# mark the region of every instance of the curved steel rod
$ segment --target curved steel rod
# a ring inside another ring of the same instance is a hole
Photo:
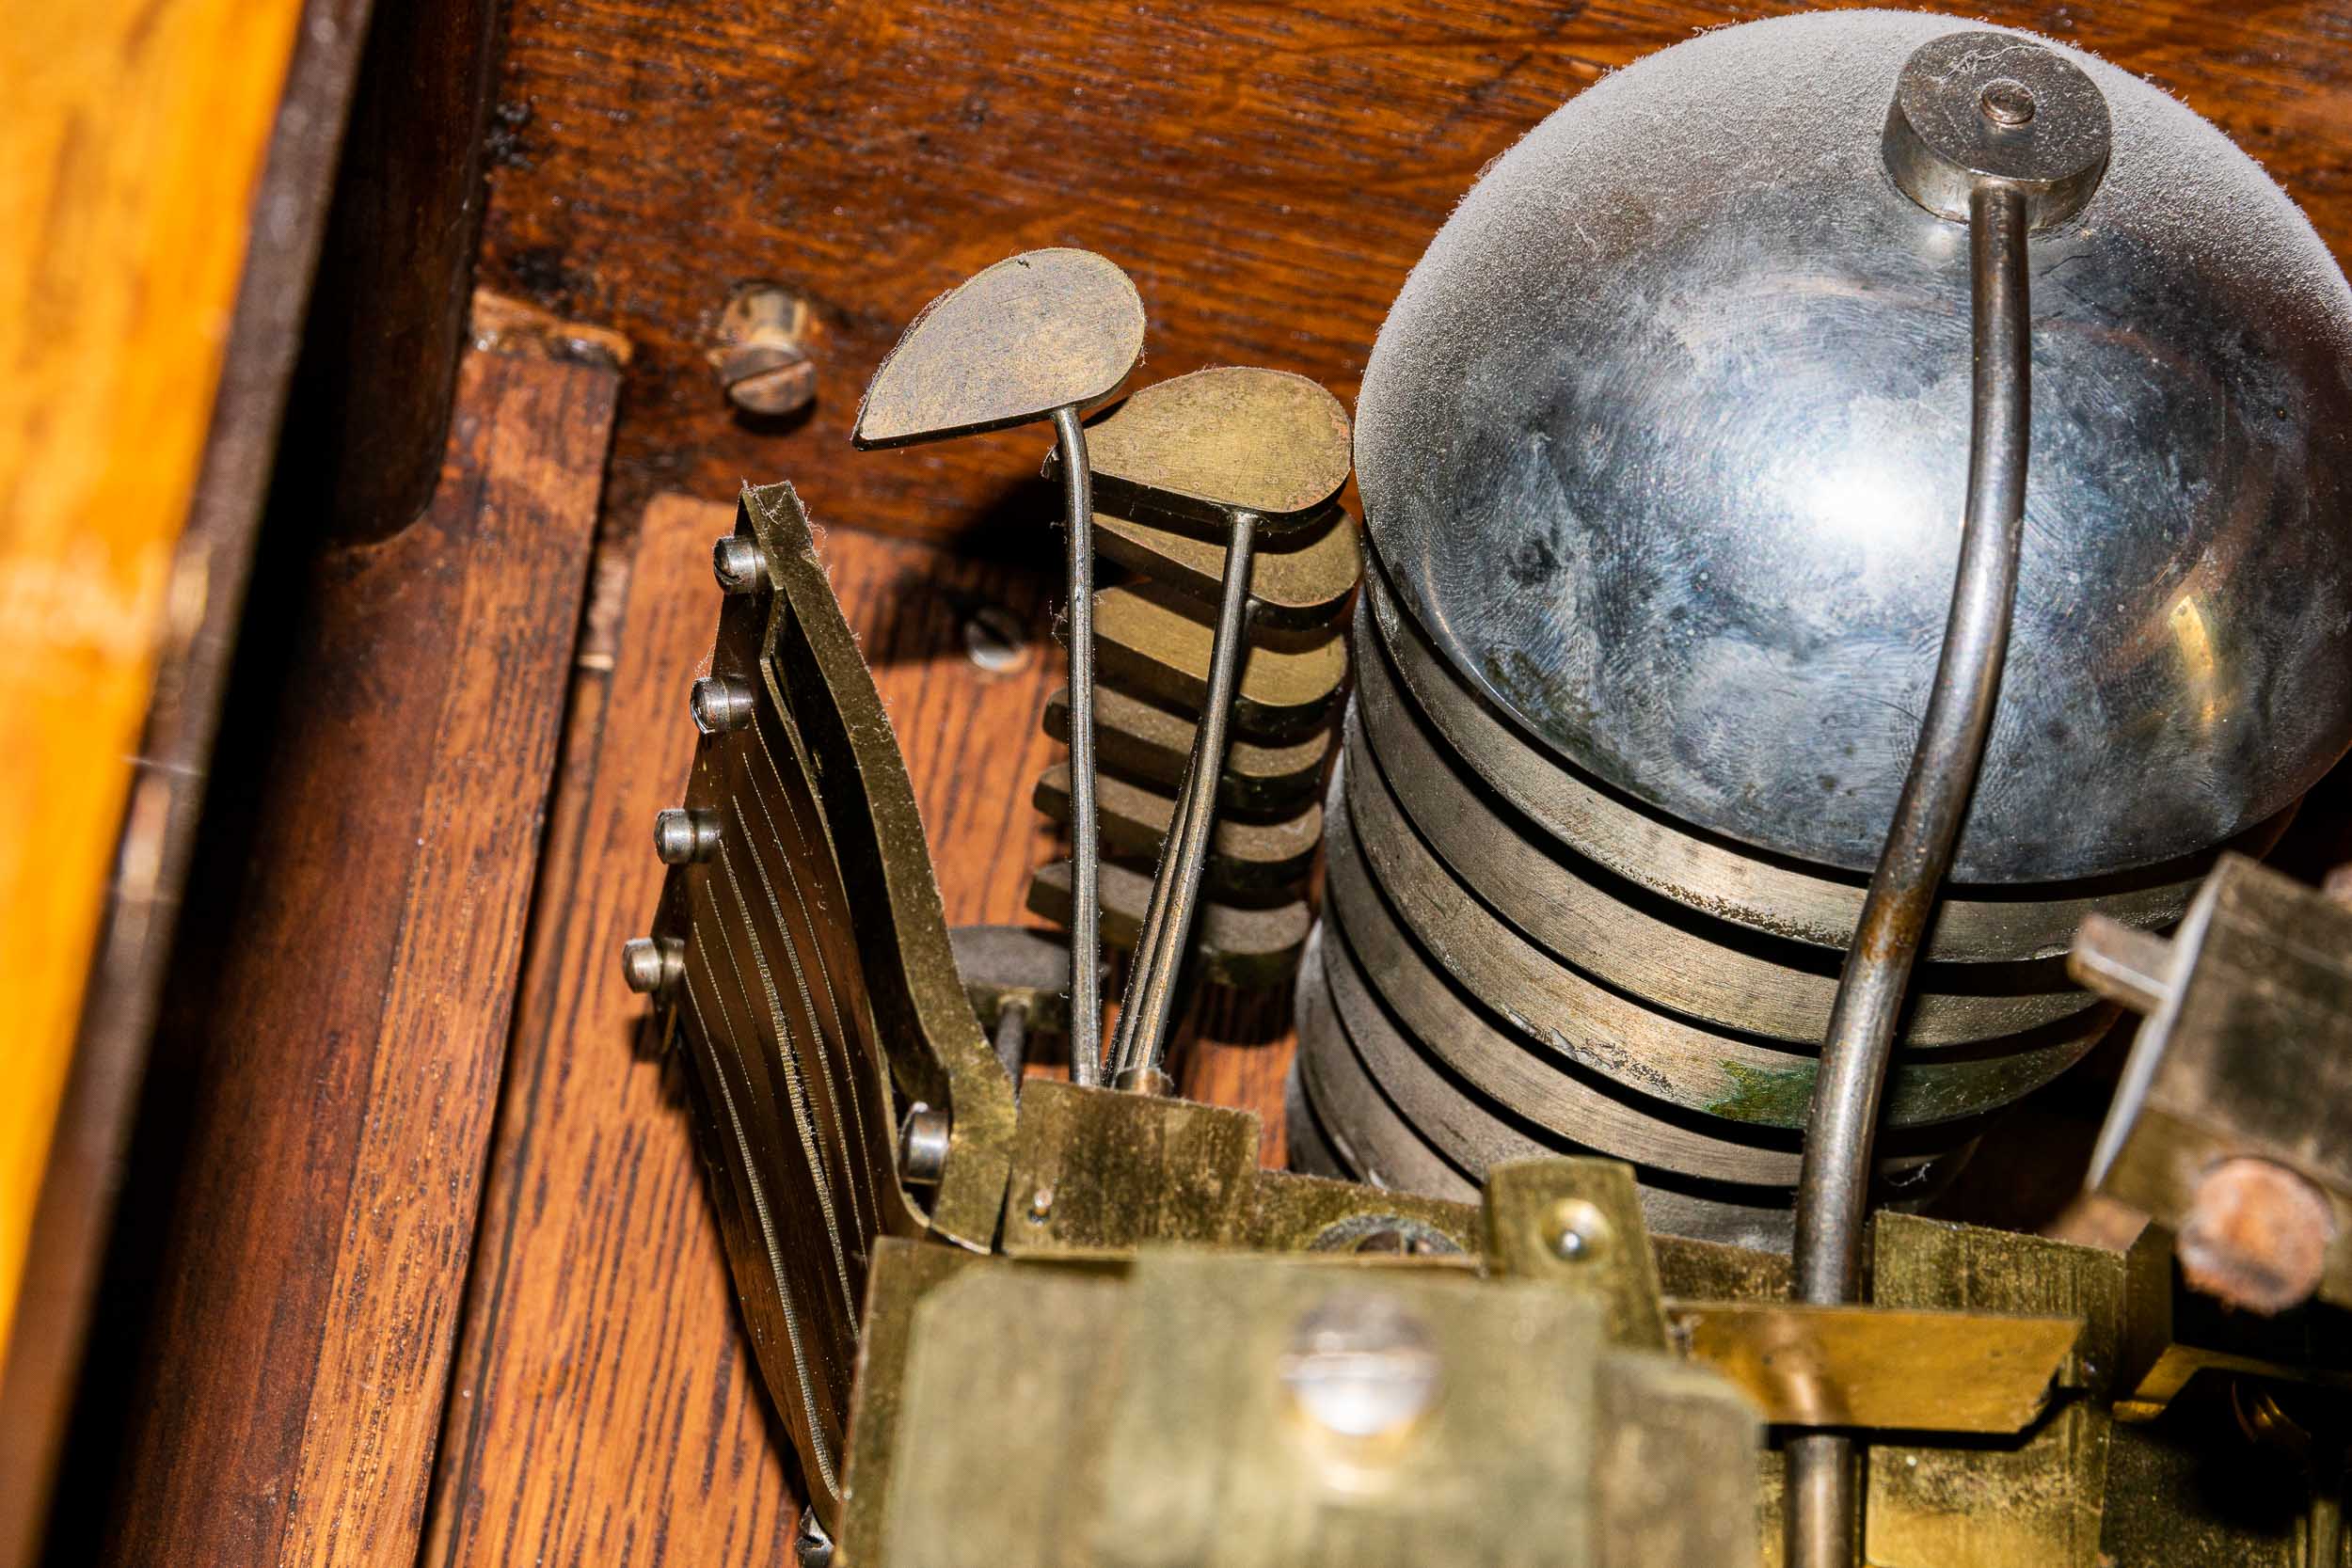
[[[1071,1074],[1073,1083],[1089,1085],[1099,1082],[1101,1062],[1099,841],[1097,821],[1095,756],[1092,505],[1090,467],[1076,406],[1063,406],[1053,412],[1065,486],[1069,605],[1070,739],[1072,861],[1072,987],[1070,1009]]]
[[[1899,1013],[1978,774],[2007,646],[2021,541],[2028,433],[2030,341],[2025,201],[2015,187],[1986,182],[1969,199],[1974,354],[1971,447],[1964,531],[1947,631],[1925,721],[1834,1003],[1804,1146],[1795,1219],[1794,1295],[1808,1304],[1851,1301],[1859,1289],[1872,1143]],[[1850,1568],[1855,1557],[1856,1489],[1850,1438],[1812,1433],[1788,1442],[1788,1568]]]
[[[1114,1077],[1148,1076],[1160,1067],[1174,994],[1197,906],[1216,816],[1216,798],[1226,756],[1231,718],[1247,641],[1256,514],[1239,509],[1232,513],[1206,695],[1182,791],[1157,870],[1152,906],[1136,945],[1137,966],[1130,977],[1114,1063]]]

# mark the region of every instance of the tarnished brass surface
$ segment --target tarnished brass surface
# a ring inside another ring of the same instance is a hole
[[[1104,399],[1123,382],[1140,356],[1145,327],[1144,309],[1133,283],[1113,262],[1085,250],[1051,247],[1005,259],[935,299],[917,316],[876,372],[861,405],[852,438],[862,448],[878,448],[1031,422],[1063,407],[1084,407]]]
[[[882,1518],[881,1536],[838,1538],[835,1560],[843,1568],[1075,1568],[1099,1560],[1092,1551],[1100,1469],[1111,1414],[1100,1393],[1133,1353],[1148,1357],[1148,1347],[1132,1345],[1119,1279],[995,1260],[980,1264],[938,1284],[913,1306],[893,1456],[882,1482],[887,1490],[870,1505]]]
[[[1330,900],[1352,938],[1359,922],[1378,923],[1384,911],[1411,933],[1418,947],[1467,991],[1491,1003],[1525,1038],[1516,1048],[1608,1078],[1635,1094],[1757,1127],[1802,1129],[1811,1101],[1817,1060],[1810,1048],[1778,1047],[1687,1022],[1588,978],[1536,946],[1502,921],[1444,866],[1400,810],[1385,778],[1354,736],[1352,733],[1327,806]],[[1899,1055],[1884,1092],[1883,1121],[1889,1128],[1924,1128],[1981,1115],[2037,1088],[2077,1061],[2113,1020],[2111,1010],[2094,1007],[2026,1036],[1959,1046],[1908,1047]],[[1541,1114],[1515,1098],[1508,1101],[1533,1117]],[[1561,1131],[1597,1143],[1571,1124]]]
[[[1613,1342],[1637,1349],[1667,1349],[1666,1324],[1661,1314],[1659,1282],[1631,1169],[1617,1161],[1579,1158],[1509,1162],[1488,1168],[1484,1195],[1485,1249],[1490,1273],[1549,1284],[1592,1298],[1602,1307],[1604,1328]]]
[[[2034,1237],[1897,1214],[1881,1214],[1875,1224],[1871,1299],[1875,1307],[2046,1315],[2077,1321],[2082,1336],[2058,1379],[2070,1393],[2020,1442],[1965,1447],[1877,1445],[1867,1458],[1866,1545],[1875,1568],[2095,1568],[2111,1421],[2105,1405],[2122,1352],[2127,1274],[2122,1255]],[[2150,1497],[2130,1506],[2159,1508],[2164,1500]]]
[[[873,685],[812,549],[805,517],[788,485],[744,490],[737,532],[756,540],[768,567],[763,582],[724,601],[711,667],[748,705],[739,723],[716,727],[699,743],[684,805],[718,826],[708,853],[670,871],[654,929],[658,941],[682,944],[682,975],[664,999],[666,1026],[685,1044],[706,1108],[700,1118],[736,1281],[763,1371],[810,1481],[812,1506],[829,1522],[838,1515],[844,1424],[868,1256],[882,1236],[918,1233],[926,1224],[898,1180],[893,1088],[953,1114],[949,1155],[928,1223],[943,1238],[977,1248],[990,1243],[1009,1155],[1011,1093],[977,1029],[954,966],[910,784]]]
[[[1187,1563],[1239,1568],[1330,1561],[1369,1568],[1454,1560],[1566,1568],[1651,1568],[1662,1561],[1736,1568],[1755,1561],[1753,1472],[1737,1461],[1754,1449],[1756,1418],[1722,1383],[1659,1354],[1608,1350],[1590,1302],[1539,1286],[1342,1260],[1146,1253],[1121,1279],[1009,1263],[976,1265],[918,1304],[900,1413],[881,1542],[845,1538],[840,1561],[860,1568]]]
[[[967,1268],[986,1266],[979,1254],[887,1237],[878,1244],[872,1261],[859,1349],[858,1373],[848,1432],[850,1444],[844,1504],[834,1536],[841,1543],[878,1541],[882,1522],[880,1506],[886,1497],[897,1455],[903,1403],[905,1364],[914,1329],[915,1305],[930,1291]],[[835,1557],[840,1568],[850,1568],[847,1556]]]
[[[745,489],[743,511],[766,554],[777,595],[762,641],[762,672],[769,695],[787,709],[816,768],[817,785],[844,886],[858,890],[855,901],[843,895],[863,965],[875,1028],[900,1096],[947,1110],[954,1119],[946,1173],[932,1192],[927,1217],[933,1232],[962,1246],[988,1246],[1009,1164],[1013,1114],[1009,1090],[965,997],[954,959],[921,820],[889,719],[810,541],[806,517],[788,484]]]
[[[1006,1196],[1001,1248],[1009,1257],[1120,1258],[1152,1243],[1223,1243],[1244,1235],[1253,1197],[1260,1127],[1255,1113],[1040,1079],[1026,1086],[1020,1106],[1011,1177]]]
[[[1339,401],[1319,383],[1294,373],[1252,367],[1216,367],[1142,387],[1087,433],[1097,486],[1107,509],[1124,516],[1164,515],[1217,526],[1235,511],[1253,513],[1269,531],[1296,527],[1316,519],[1347,481],[1351,463],[1350,422]]]
[[[1252,556],[1249,587],[1252,619],[1262,626],[1313,627],[1328,625],[1344,608],[1361,575],[1362,556],[1357,523],[1343,508],[1334,504],[1291,531],[1259,540]],[[1213,605],[1220,591],[1225,550],[1222,543],[1179,526],[1140,522],[1098,512],[1095,517],[1097,548],[1110,559]]]
[[[1312,911],[1302,899],[1264,908],[1248,908],[1204,899],[1192,934],[1200,978],[1245,990],[1278,983],[1291,974],[1312,923]],[[1151,878],[1123,866],[1106,863],[1101,870],[1102,931],[1104,942],[1123,949],[1135,946],[1151,891]],[[1069,863],[1055,862],[1037,868],[1028,886],[1027,908],[1043,918],[1066,924],[1071,907]]]
[[[1750,1397],[1771,1423],[1922,1432],[2011,1433],[2021,1431],[2045,1409],[2057,1376],[2082,1332],[2079,1319],[1760,1302],[1704,1303],[1677,1300],[1666,1303],[1665,1316],[1683,1353],[1719,1371]]]
[[[2309,1216],[2275,1215],[2261,1225],[2222,1223],[2206,1242],[2206,1287],[2265,1310],[2275,1310],[2316,1288],[2322,1299],[2352,1306],[2352,907],[2237,855],[2227,855],[2201,889],[2175,938],[2153,950],[2163,968],[2137,987],[2154,1008],[2140,1029],[2092,1161],[2091,1185],[2154,1216],[2187,1238],[2199,1232],[2201,1184],[2225,1161],[2251,1156],[2300,1179],[2318,1199]],[[2316,1267],[2301,1269],[2300,1289],[2266,1296],[2262,1276],[2297,1249],[2316,1252]],[[2185,1245],[2184,1260],[2198,1266],[2201,1257]]]
[[[1248,896],[1299,890],[1311,867],[1322,835],[1322,806],[1311,801],[1297,815],[1270,821],[1257,821],[1220,816],[1213,830],[1204,884],[1210,892]],[[1173,799],[1106,774],[1098,773],[1097,789],[1103,847],[1106,856],[1157,860],[1178,804]],[[1068,821],[1070,771],[1066,764],[1056,764],[1040,776],[1032,798],[1037,808],[1054,821]]]
[[[1862,878],[1836,878],[1689,833],[1565,767],[1502,718],[1439,658],[1410,617],[1400,613],[1377,569],[1365,579],[1375,623],[1403,686],[1454,752],[1531,821],[1617,876],[1701,911],[1765,933],[1842,950],[1851,945],[1867,885]],[[2167,925],[2184,910],[2210,856],[2097,884],[2019,888],[1994,895],[1963,886],[1947,889],[1922,956],[1924,960],[2001,960],[2062,954],[2085,915],[2099,911],[2143,929]],[[2235,847],[2257,855],[2275,842],[2293,814],[2290,810],[2243,835]]]
[[[1095,624],[1103,680],[1196,714],[1206,700],[1214,627],[1196,617],[1193,601],[1175,590],[1149,582],[1104,590],[1095,596]],[[1335,626],[1327,632],[1255,634],[1245,652],[1232,715],[1236,735],[1268,744],[1298,739],[1325,724],[1343,685],[1349,665],[1345,638]]]
[[[2311,1494],[2301,1466],[2243,1442],[2230,1425],[2230,1412],[2212,1404],[2158,1427],[2118,1422],[2107,1448],[2105,1505],[2097,1521],[2097,1568],[2343,1568],[2342,1554],[2323,1560],[2308,1550]],[[2010,1568],[2010,1560],[1987,1560],[1991,1568]]]
[[[1762,936],[1701,914],[1614,877],[1579,856],[1473,784],[1397,688],[1384,656],[1365,659],[1347,721],[1360,820],[1367,833],[1399,831],[1406,818],[1452,873],[1553,958],[1664,1008],[1724,1027],[1817,1046],[1826,1031],[1842,956],[1828,950]],[[2047,959],[2010,964],[1928,965],[1911,987],[1900,1043],[1915,1048],[2010,1037],[2096,1006],[2097,1000],[2067,981],[2061,961]],[[1361,796],[1366,774],[1376,770],[1392,801]]]
[[[1404,1193],[1379,1191],[1355,1181],[1262,1169],[1256,1173],[1253,1202],[1244,1241],[1252,1249],[1475,1259],[1481,1243],[1481,1211],[1474,1205]]]
[[[1218,808],[1263,816],[1287,814],[1318,803],[1334,739],[1327,725],[1295,740],[1265,746],[1236,736],[1231,739],[1219,781]],[[1172,790],[1181,783],[1193,747],[1197,727],[1192,718],[1104,686],[1097,692],[1098,758],[1103,768]],[[1045,732],[1057,741],[1068,739],[1068,696],[1065,689],[1050,697],[1045,715]]]

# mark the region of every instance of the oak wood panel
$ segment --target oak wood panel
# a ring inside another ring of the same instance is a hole
[[[616,453],[609,519],[625,530],[657,487],[723,495],[740,474],[796,473],[816,512],[886,531],[946,533],[1030,501],[1017,487],[1046,447],[1035,431],[918,448],[891,464],[845,461],[845,439],[864,382],[904,324],[935,293],[1015,249],[1065,243],[1098,247],[1136,277],[1150,313],[1145,380],[1216,363],[1262,363],[1315,376],[1351,402],[1375,328],[1409,266],[1482,166],[1598,74],[1709,26],[1804,8],[1727,0],[1365,0],[1365,4],[1171,1],[1138,7],[1065,0],[856,0],[818,7],[767,0],[516,0],[501,85],[484,267],[494,286],[619,325],[641,344]],[[2352,4],[2160,0],[2086,6],[2063,0],[1973,0],[1931,8],[2038,28],[2154,77],[2219,122],[2302,199],[2340,257],[2352,243]],[[823,325],[814,416],[782,430],[733,419],[701,358],[733,283],[771,277],[806,292]]]
[[[0,1341],[5,1341],[105,893],[158,645],[164,638],[172,549],[188,512],[244,253],[247,208],[278,103],[300,0],[92,0],[85,5],[31,8],[0,30],[0,73],[11,100],[0,124],[0,942],[40,959],[18,967],[0,996],[8,1051],[0,1056]]]
[[[443,479],[426,515],[391,542],[323,551],[308,578],[308,618],[293,638],[269,758],[246,806],[260,828],[253,864],[240,876],[215,862],[193,884],[176,999],[158,1058],[194,1065],[189,1128],[159,1296],[132,1400],[105,1560],[123,1562],[408,1564],[413,1561],[500,1073],[618,377],[609,368],[475,354],[463,364]]]
[[[239,224],[216,209],[201,214],[214,243],[245,247],[232,305],[215,329],[226,336],[201,455],[167,572],[179,589],[155,647],[150,703],[131,767],[111,880],[84,989],[78,1029],[33,1216],[17,1307],[0,1360],[0,1566],[36,1561],[82,1359],[125,1152],[186,874],[289,382],[298,350],[347,107],[358,75],[370,0],[302,0],[258,177]],[[238,126],[204,119],[172,150],[195,151],[214,173],[232,173]],[[230,76],[257,95],[269,91],[265,60]],[[154,460],[150,431],[124,428],[142,464]],[[51,259],[64,269],[87,268],[90,259],[65,245]],[[84,61],[115,69],[132,63],[101,47]],[[14,1113],[30,1117],[40,1103],[37,1094],[8,1097]],[[119,283],[102,265],[86,287],[99,295]],[[139,123],[109,102],[107,120],[124,128]],[[200,310],[169,325],[195,333],[204,325]],[[247,8],[243,24],[267,19],[267,8]],[[62,965],[43,972],[53,983],[71,977]],[[110,96],[119,82],[85,83]],[[137,252],[124,246],[111,260],[127,263]],[[194,194],[174,183],[167,200]],[[151,31],[152,12],[130,32]],[[10,1058],[21,1070],[39,1056]]]
[[[530,947],[480,1243],[422,1561],[434,1568],[476,1562],[775,1564],[786,1560],[795,1518],[784,1443],[746,1348],[674,1068],[644,1053],[646,1006],[620,984],[618,946],[648,923],[661,881],[649,839],[653,814],[679,799],[693,747],[683,694],[708,652],[717,609],[707,546],[734,524],[732,506],[666,496],[649,506],[634,546],[612,654],[581,669]],[[1027,782],[1060,752],[1037,721],[1065,673],[1060,649],[1045,640],[1056,586],[1048,574],[850,529],[832,529],[818,545],[907,755],[951,924],[1019,921],[1031,867],[1059,851],[1051,829],[1028,803]],[[1245,1043],[1214,1047],[1225,1081],[1279,1118],[1287,1008],[1269,1026],[1261,1002],[1210,1017],[1210,1031]],[[1029,634],[1012,669],[986,671],[969,657],[963,625],[987,606]],[[1056,1071],[1040,1039],[1031,1070]]]

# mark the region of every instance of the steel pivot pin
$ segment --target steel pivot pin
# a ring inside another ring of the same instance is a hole
[[[1094,780],[1091,475],[1080,413],[1117,391],[1140,357],[1145,322],[1139,294],[1122,271],[1103,257],[1077,248],[1052,248],[1020,254],[993,265],[925,308],[882,362],[866,390],[851,439],[869,451],[1052,420],[1064,479],[1069,575],[1073,952],[1071,1039],[1073,1081],[1090,1085],[1100,1080],[1099,854]]]
[[[1853,1300],[1859,1287],[1873,1137],[1900,1009],[1975,785],[2007,645],[2020,555],[2028,440],[2030,340],[2026,234],[2077,214],[2098,188],[2107,166],[2112,134],[2106,100],[2083,70],[2054,50],[2016,34],[1970,30],[1939,37],[1915,51],[1900,71],[1882,138],[1883,160],[1896,187],[1930,213],[1968,225],[1973,319],[1973,385],[1969,466],[1960,563],[1929,705],[1833,1005],[1806,1132],[1796,1207],[1792,1292],[1800,1302],[1833,1304]],[[1857,1560],[1855,1477],[1851,1439],[1812,1433],[1788,1440],[1787,1560],[1790,1568],[1848,1568]]]

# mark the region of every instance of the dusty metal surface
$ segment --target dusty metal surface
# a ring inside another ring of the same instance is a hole
[[[1320,805],[1312,802],[1290,817],[1255,821],[1220,816],[1211,832],[1205,886],[1213,893],[1239,895],[1276,894],[1300,887],[1322,839],[1323,814]],[[1157,859],[1179,807],[1175,799],[1104,774],[1097,784],[1104,852],[1117,858]],[[1050,819],[1069,820],[1068,766],[1057,764],[1038,779],[1033,803]]]
[[[1669,1342],[1661,1311],[1659,1280],[1631,1170],[1615,1161],[1579,1158],[1508,1162],[1489,1167],[1484,1187],[1485,1251],[1489,1272],[1502,1277],[1527,1279],[1591,1298],[1601,1306],[1604,1329],[1612,1342],[1635,1349],[1664,1350]]]
[[[1343,508],[1333,505],[1290,531],[1258,540],[1248,584],[1254,621],[1267,626],[1310,627],[1325,626],[1341,613],[1361,576],[1362,557],[1357,524]],[[1105,556],[1146,576],[1186,592],[1204,602],[1214,602],[1221,578],[1224,553],[1221,544],[1182,526],[1134,520],[1099,512],[1094,515],[1097,547]]]
[[[1345,483],[1351,467],[1350,422],[1339,401],[1319,384],[1302,375],[1255,367],[1216,367],[1141,388],[1089,431],[1089,443],[1106,508],[1123,516],[1156,516],[1219,527],[1235,512],[1250,513],[1272,532],[1315,521]]]
[[[1237,906],[1211,900],[1203,904],[1192,936],[1200,979],[1247,990],[1280,980],[1291,974],[1312,923],[1312,911],[1302,899],[1265,908]],[[1132,949],[1137,939],[1151,894],[1151,879],[1123,865],[1106,864],[1101,869],[1102,933],[1106,944]],[[1059,861],[1039,867],[1029,885],[1026,901],[1029,911],[1056,923],[1066,923],[1072,911],[1069,863]]]
[[[1740,1031],[1816,1045],[1823,1035],[1836,986],[1837,957],[1827,950],[1748,933],[1629,886],[1538,831],[1478,786],[1398,690],[1383,658],[1366,659],[1349,716],[1352,779],[1375,768],[1397,805],[1457,879],[1554,958],[1663,1007]],[[1932,966],[1919,976],[1905,1016],[1902,1041],[1914,1047],[2015,1035],[2094,1006],[2096,1000],[2067,982],[2061,962],[2052,959]],[[1363,811],[1394,809],[1374,800]]]
[[[2027,1317],[1782,1303],[1672,1303],[1664,1310],[1683,1353],[1715,1370],[1743,1390],[1771,1423],[1922,1432],[2008,1434],[2022,1431],[2047,1407],[2055,1379],[2080,1336],[2083,1324],[2073,1317]]]
[[[1616,876],[1687,907],[1758,932],[1843,951],[1852,941],[1865,892],[1863,881],[1701,835],[1657,815],[1543,752],[1437,655],[1419,626],[1398,610],[1381,572],[1368,569],[1365,599],[1379,638],[1360,640],[1388,652],[1401,688],[1475,773],[1535,825]],[[1949,891],[1922,956],[1926,961],[2005,960],[2063,954],[2084,917],[2098,911],[2139,928],[2162,927],[2180,917],[2212,859],[2210,854],[2098,882],[1984,890],[1959,886]],[[2258,855],[2275,842],[2292,816],[2291,809],[2242,834],[2233,847]]]
[[[1318,801],[1334,740],[1328,725],[1299,739],[1265,746],[1237,736],[1230,741],[1219,783],[1219,809],[1262,817],[1294,813]],[[1105,686],[1097,692],[1098,754],[1103,769],[1171,789],[1180,784],[1194,743],[1196,726],[1190,717]],[[1057,691],[1048,700],[1044,728],[1055,739],[1068,738],[1068,692]]]
[[[1253,1198],[1260,1127],[1255,1113],[1040,1080],[1023,1097],[1000,1245],[1008,1257],[1122,1258],[1147,1243],[1225,1243],[1244,1233]]]
[[[1802,1045],[1777,1046],[1696,1024],[1649,1007],[1560,963],[1505,925],[1441,864],[1397,808],[1376,767],[1356,765],[1361,751],[1352,746],[1332,793],[1346,796],[1346,809],[1329,811],[1327,897],[1351,937],[1388,919],[1461,989],[1494,1009],[1518,1037],[1509,1047],[1611,1080],[1630,1094],[1756,1127],[1802,1128],[1810,1099],[1816,1060]],[[1921,1129],[1977,1116],[2030,1092],[2073,1064],[2106,1027],[2111,1015],[2101,1009],[2022,1040],[1907,1051],[1887,1098],[1887,1125]],[[1373,965],[1389,995],[1409,972],[1382,958]],[[1559,1131],[1591,1140],[1571,1124]],[[1534,1116],[1523,1101],[1507,1102]]]
[[[1631,1568],[1666,1560],[1735,1565],[1755,1560],[1753,1474],[1729,1459],[1753,1449],[1755,1418],[1720,1382],[1658,1354],[1607,1350],[1593,1306],[1565,1291],[1402,1266],[1151,1253],[1120,1278],[996,1263],[965,1271],[918,1305],[880,1541],[844,1541],[846,1563],[1288,1563],[1318,1560],[1372,1565],[1448,1560]],[[958,1463],[978,1444],[993,1455],[989,1466]]]
[[[995,263],[930,303],[913,322],[877,371],[863,401],[851,438],[861,447],[879,448],[1032,422],[1061,407],[1090,405],[1114,392],[1137,362],[1145,330],[1144,308],[1133,284],[1116,265],[1089,251],[1055,247],[1025,253]]]
[[[1191,714],[1200,712],[1208,692],[1213,635],[1184,594],[1156,584],[1103,590],[1096,597],[1096,625],[1104,679]],[[1265,633],[1247,650],[1232,715],[1237,737],[1276,744],[1298,739],[1326,723],[1345,680],[1348,665],[1345,639],[1332,632]]]
[[[2123,1255],[2024,1235],[1882,1212],[1875,1220],[1870,1303],[1881,1308],[2060,1316],[2081,1324],[2081,1336],[2057,1378],[2066,1394],[2023,1441],[1972,1446],[1874,1446],[1867,1454],[1865,1513],[1867,1560],[1881,1568],[2095,1568],[2111,1420],[2104,1402],[2113,1392],[2127,1310],[2127,1265]],[[2132,1506],[2161,1507],[2153,1498]]]

